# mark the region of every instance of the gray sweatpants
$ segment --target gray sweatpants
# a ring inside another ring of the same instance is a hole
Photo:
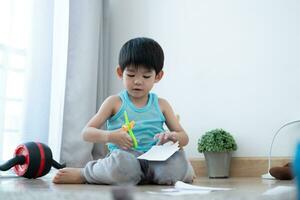
[[[187,160],[185,154],[183,150],[178,151],[174,154],[166,161],[153,161],[141,160],[137,159],[138,156],[142,154],[142,153],[132,150],[128,151],[120,150],[113,150],[106,158],[88,162],[81,174],[87,183],[102,184],[122,184],[126,183],[134,184],[146,184],[150,183],[158,184],[173,185],[177,181],[192,182],[194,177],[194,171],[191,165]]]

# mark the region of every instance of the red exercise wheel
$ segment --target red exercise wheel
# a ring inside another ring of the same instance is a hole
[[[62,165],[52,159],[52,153],[50,148],[46,145],[42,143],[36,142],[28,142],[18,146],[15,151],[15,157],[11,159],[5,163],[0,166],[0,170],[5,171],[13,167],[14,172],[19,176],[30,178],[37,178],[43,176],[49,172],[52,166],[58,169],[66,167]]]

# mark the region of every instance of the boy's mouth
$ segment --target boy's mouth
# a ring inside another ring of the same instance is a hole
[[[140,88],[133,88],[133,91],[142,91],[142,89]]]

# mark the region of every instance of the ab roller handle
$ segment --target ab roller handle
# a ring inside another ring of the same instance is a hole
[[[0,166],[0,170],[2,171],[6,171],[13,167],[13,166],[17,165],[21,165],[25,163],[25,156],[21,155],[18,155],[13,158],[9,160],[5,163],[1,165]]]
[[[0,166],[0,171],[4,171],[8,170],[13,167],[13,169],[18,176],[29,178],[37,178],[46,175],[50,170],[52,166],[57,169],[65,168],[65,164],[60,164],[54,160],[53,161],[51,149],[46,145],[42,143],[34,142],[27,142],[29,143],[22,144],[17,147],[15,151],[15,157],[9,160],[5,163]]]

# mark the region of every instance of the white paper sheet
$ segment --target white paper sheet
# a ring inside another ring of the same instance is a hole
[[[179,150],[179,146],[178,142],[175,143],[169,142],[163,145],[159,145],[153,146],[150,150],[138,157],[138,159],[142,159],[150,161],[164,161],[168,159],[170,157],[177,151]]]
[[[288,194],[296,190],[296,188],[292,186],[277,186],[275,187],[270,189],[263,193],[263,195],[273,195]]]
[[[178,196],[183,195],[200,194],[207,194],[211,192],[212,191],[206,190],[181,190],[172,189],[168,190],[161,190],[161,192],[155,192],[149,191],[146,193],[153,194],[163,195]]]
[[[228,188],[214,187],[206,187],[193,185],[185,183],[181,181],[177,181],[175,184],[175,189],[182,190],[202,190],[217,191],[221,191],[232,190],[232,188]]]
[[[168,195],[175,196],[193,194],[207,194],[214,191],[223,191],[232,190],[232,188],[228,188],[212,187],[206,187],[187,184],[181,181],[177,181],[174,188],[161,189],[161,191],[159,192],[154,192],[148,191],[148,193],[153,194]]]

